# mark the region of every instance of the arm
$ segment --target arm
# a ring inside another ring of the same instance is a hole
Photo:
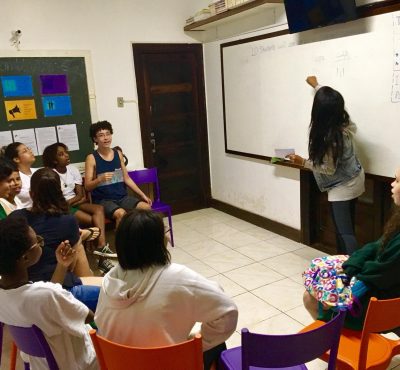
[[[113,172],[107,172],[103,173],[96,177],[95,174],[95,160],[93,154],[89,154],[86,159],[85,164],[85,188],[88,192],[93,190],[99,185],[104,182],[111,180],[113,176]]]
[[[146,196],[130,177],[125,166],[123,159],[123,157],[120,151],[117,151],[118,154],[120,159],[122,172],[123,172],[123,178],[126,185],[141,198],[145,202],[151,205],[152,203],[151,199]]]
[[[72,198],[67,201],[70,206],[74,206],[79,205],[86,202],[86,197],[83,186],[78,184],[75,184],[75,192],[76,196]]]
[[[308,169],[328,175],[333,175],[336,171],[336,166],[331,155],[325,155],[322,165],[318,166],[314,166],[311,160],[307,159],[304,158],[296,154],[292,154],[287,156],[287,158],[289,158],[291,162],[299,166],[301,166]]]
[[[346,274],[350,277],[356,276],[363,271],[365,264],[368,260],[373,260],[376,258],[377,250],[379,246],[379,241],[375,241],[377,242],[372,242],[367,244],[353,253],[346,262],[343,263],[343,268]]]
[[[238,316],[238,311],[237,307],[231,298],[227,296],[217,284],[201,277],[199,283],[200,283],[194,294],[195,298],[195,306],[194,319],[198,322],[202,322],[201,331],[203,342],[203,350],[207,350],[223,342],[230,337],[236,328]]]
[[[64,282],[65,276],[71,265],[75,262],[76,252],[71,246],[68,240],[67,240],[60,243],[56,250],[55,255],[56,253],[57,264],[54,272],[50,281],[56,283],[62,284]]]

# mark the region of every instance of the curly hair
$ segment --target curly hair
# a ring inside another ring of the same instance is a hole
[[[0,221],[0,275],[11,274],[15,272],[17,260],[31,247],[31,241],[29,235],[29,226],[26,219],[22,217],[8,217],[5,219]]]
[[[395,205],[391,216],[384,226],[384,230],[383,234],[381,238],[381,251],[383,251],[387,245],[391,240],[394,236],[400,232],[400,207]]]
[[[66,151],[68,150],[67,146],[63,143],[57,142],[46,147],[43,152],[42,156],[43,164],[45,167],[54,168],[56,167],[57,161],[57,152],[59,147],[63,147]]]
[[[113,129],[111,123],[107,121],[100,121],[90,125],[90,136],[93,142],[95,142],[95,138],[98,132],[102,130],[107,130],[111,133],[109,134],[113,134]]]

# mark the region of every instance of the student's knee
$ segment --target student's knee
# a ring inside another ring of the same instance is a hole
[[[151,207],[148,203],[140,201],[140,202],[137,203],[136,208],[137,209],[143,209],[150,210],[151,208]]]
[[[306,309],[314,319],[316,319],[318,314],[318,301],[306,291],[305,291],[303,295],[303,302],[304,306]]]
[[[113,213],[113,218],[118,221],[119,220],[123,219],[122,218],[126,213],[125,209],[119,208]]]

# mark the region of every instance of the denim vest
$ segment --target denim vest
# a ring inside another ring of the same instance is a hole
[[[331,175],[328,175],[318,171],[318,167],[313,167],[313,174],[319,188],[321,192],[327,191],[333,188],[346,183],[355,177],[359,174],[362,168],[361,164],[358,159],[355,153],[354,146],[351,135],[347,134],[343,134],[343,152],[342,156],[338,160],[335,173]]]

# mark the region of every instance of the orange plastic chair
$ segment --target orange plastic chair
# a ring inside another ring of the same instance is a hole
[[[203,370],[203,356],[201,335],[197,335],[192,339],[185,342],[169,346],[161,347],[141,348],[126,346],[112,342],[98,335],[95,330],[91,330],[90,335],[96,352],[99,365],[101,370],[119,370],[123,369],[138,370]]]
[[[352,369],[362,370],[367,369],[387,369],[393,356],[400,354],[400,340],[391,340],[377,333],[388,331],[400,326],[400,298],[385,300],[379,300],[372,297],[369,304],[362,332],[344,328],[342,330],[336,364],[337,369],[341,369],[345,370]],[[302,332],[314,329],[325,324],[324,322],[318,320],[303,329]],[[328,353],[320,357],[326,362],[329,358]]]

